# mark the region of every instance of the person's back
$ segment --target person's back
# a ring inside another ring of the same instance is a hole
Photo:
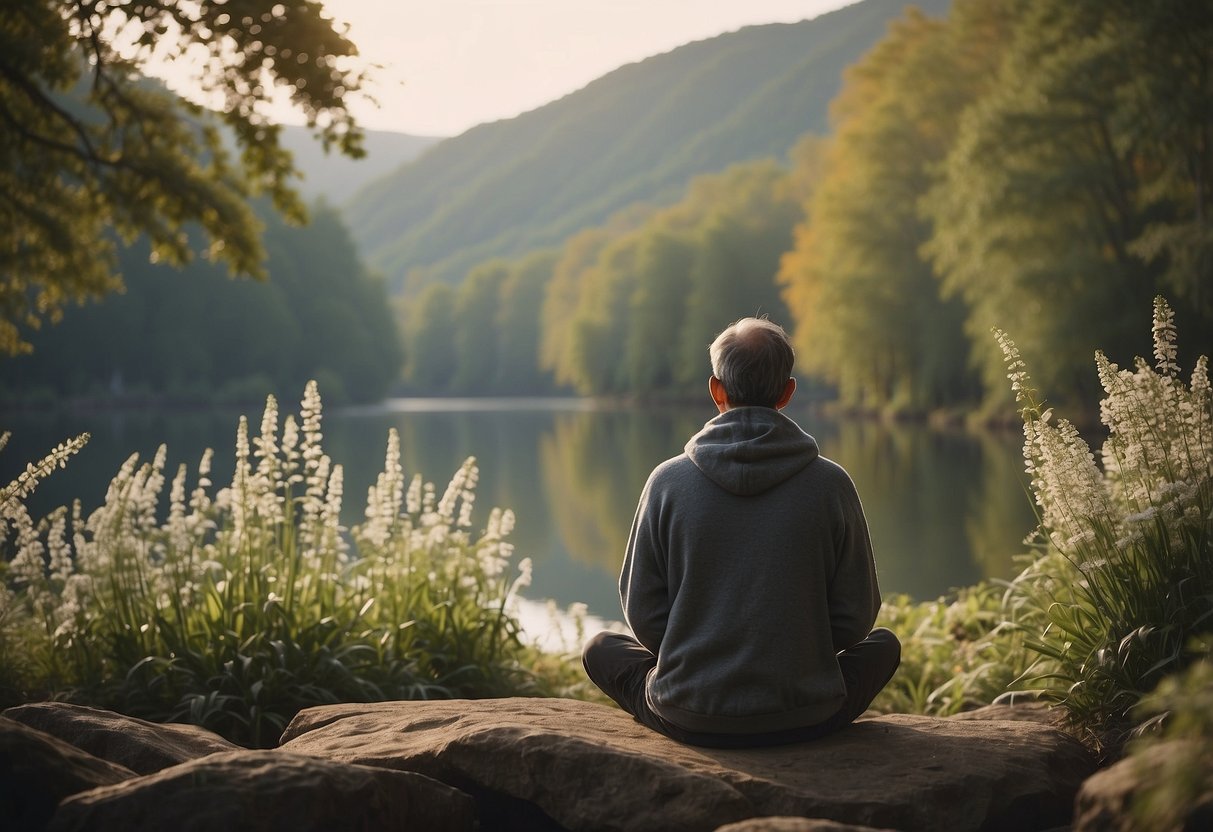
[[[637,638],[602,632],[585,647],[586,672],[612,698],[646,725],[680,740],[703,745],[742,746],[795,741],[821,735],[853,720],[890,678],[899,658],[898,640],[885,629],[869,634],[880,603],[867,527],[853,483],[841,467],[819,455],[816,441],[780,412],[794,391],[792,350],[782,329],[765,320],[745,319],[728,328],[713,342],[711,393],[720,413],[687,443],[685,454],[657,466],[642,493],[619,582],[624,615]]]

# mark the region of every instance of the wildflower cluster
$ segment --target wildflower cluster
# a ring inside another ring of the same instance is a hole
[[[389,433],[384,471],[370,488],[364,522],[347,530],[341,524],[343,470],[322,451],[321,399],[313,381],[307,386],[298,420],[289,414],[280,425],[277,402],[268,398],[258,435],[250,440],[247,419],[240,418],[231,484],[212,492],[210,449],[201,457],[192,486],[185,464],[176,469],[168,488],[167,516],[160,517],[167,451],[162,445],[149,463],[131,456],[114,476],[103,504],[84,519],[78,501],[70,512],[61,508],[37,526],[25,521],[18,495],[42,470],[4,490],[4,535],[16,528],[15,549],[0,591],[0,659],[7,664],[17,650],[36,658],[8,687],[43,694],[61,694],[147,718],[196,722],[247,744],[271,744],[298,708],[326,702],[527,693],[537,682],[519,663],[523,654],[511,598],[531,580],[529,559],[510,575],[512,512],[494,509],[483,534],[473,534],[472,517],[477,470],[471,458],[458,470],[442,497],[416,475],[406,489],[396,432]]]
[[[1034,539],[1044,552],[1015,582],[1016,591],[1031,601],[1037,613],[1024,621],[1038,630],[1029,645],[1044,657],[1038,677],[1048,693],[1063,702],[1076,722],[1098,735],[1125,729],[1132,708],[1163,676],[1181,669],[1191,658],[1184,646],[1192,635],[1213,629],[1213,414],[1206,356],[1197,360],[1188,386],[1180,379],[1173,313],[1161,297],[1154,304],[1154,367],[1139,357],[1130,372],[1096,353],[1096,367],[1104,392],[1099,413],[1108,433],[1098,460],[1072,423],[1056,421],[1038,400],[1012,342],[998,332],[1017,399],[1024,402],[1024,455],[1041,521]]]
[[[0,697],[9,698],[18,678],[31,672],[52,673],[53,668],[33,669],[38,657],[28,650],[26,629],[12,626],[17,622],[36,621],[44,633],[56,630],[59,609],[78,607],[81,584],[74,576],[68,546],[65,538],[67,509],[62,507],[38,523],[34,522],[23,503],[42,480],[57,468],[65,467],[68,460],[89,441],[89,434],[85,433],[58,446],[36,463],[29,463],[17,478],[0,489],[0,651]],[[8,444],[10,433],[0,434],[0,451]],[[80,506],[73,506],[72,520],[78,521]]]

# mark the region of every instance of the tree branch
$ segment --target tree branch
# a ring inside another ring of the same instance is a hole
[[[31,102],[42,111],[57,117],[74,133],[84,147],[83,151],[72,145],[63,144],[60,149],[69,149],[74,153],[87,161],[103,164],[108,162],[96,150],[83,124],[44,93],[23,74],[16,70],[0,59],[0,75],[6,79],[17,89],[24,93]],[[45,144],[55,141],[39,136]],[[31,135],[26,131],[22,131],[24,135]]]

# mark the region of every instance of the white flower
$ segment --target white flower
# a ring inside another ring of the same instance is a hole
[[[21,502],[33,492],[39,481],[47,476],[57,467],[64,468],[68,458],[79,451],[90,440],[90,434],[82,433],[76,437],[60,444],[38,462],[27,464],[25,471],[9,484],[0,488],[0,517],[9,505]],[[0,450],[6,445],[10,434],[5,431],[0,437]]]
[[[278,414],[277,402],[273,395],[268,395],[263,413],[259,436],[254,441],[255,452],[254,456],[259,460],[257,470],[259,475],[268,479],[272,479],[277,460],[277,436]]]
[[[1158,371],[1167,375],[1174,376],[1178,373],[1176,337],[1176,331],[1173,311],[1163,297],[1159,296],[1154,301],[1153,335],[1154,347],[1154,354]]]

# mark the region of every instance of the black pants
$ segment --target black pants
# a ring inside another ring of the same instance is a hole
[[[707,747],[726,748],[760,747],[805,741],[821,737],[849,724],[864,712],[879,692],[892,677],[900,661],[900,643],[895,634],[883,627],[872,631],[867,638],[837,655],[846,687],[846,697],[839,711],[824,721],[815,725],[767,733],[749,734],[719,734],[687,731],[662,718],[649,707],[645,696],[647,675],[656,666],[657,658],[629,635],[602,631],[588,642],[583,651],[583,665],[589,678],[623,709],[650,728],[683,743]]]

